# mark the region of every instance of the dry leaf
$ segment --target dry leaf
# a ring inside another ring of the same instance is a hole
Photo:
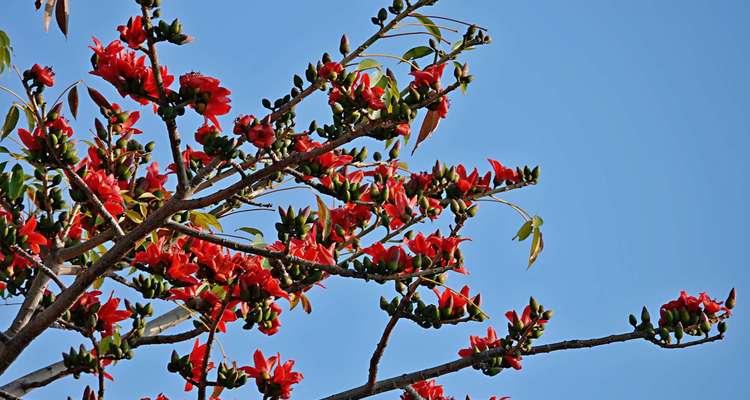
[[[441,119],[438,112],[435,110],[429,110],[426,114],[422,123],[418,137],[416,141],[414,149],[412,151],[412,155],[414,154],[421,142],[422,142],[432,135],[437,128]]]

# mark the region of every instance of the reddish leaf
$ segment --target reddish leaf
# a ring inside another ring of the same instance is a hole
[[[440,116],[438,112],[434,110],[429,110],[426,114],[422,123],[418,137],[413,150],[412,151],[412,155],[414,154],[421,142],[427,139],[437,128],[439,124],[440,120]]]
[[[67,37],[68,31],[69,4],[68,1],[70,0],[56,0],[55,15],[58,26],[62,33]]]
[[[87,90],[91,98],[97,106],[108,109],[112,107],[111,106],[107,99],[100,93],[96,90],[90,87],[87,87]]]
[[[72,116],[77,119],[77,116],[79,101],[77,89],[77,85],[72,87],[67,96],[68,103]]]

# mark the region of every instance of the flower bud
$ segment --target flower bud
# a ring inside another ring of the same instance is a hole
[[[642,309],[641,315],[641,319],[643,323],[649,323],[650,321],[650,315],[646,307],[644,306]]]
[[[720,334],[724,334],[726,332],[727,328],[726,322],[724,321],[722,321],[718,323],[717,328]]]
[[[629,317],[629,322],[634,328],[637,326],[638,322],[636,316],[632,314],[630,314]]]
[[[341,38],[340,43],[339,50],[342,55],[346,56],[350,51],[350,46],[348,38],[344,33]]]
[[[732,288],[727,299],[725,303],[725,306],[730,310],[734,308],[736,304],[736,292],[735,288]]]

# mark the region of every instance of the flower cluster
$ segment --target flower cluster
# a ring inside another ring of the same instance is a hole
[[[287,399],[291,398],[292,385],[301,382],[304,376],[301,373],[293,371],[294,361],[288,360],[282,364],[280,355],[273,356],[266,358],[260,350],[256,350],[253,356],[254,366],[240,367],[249,377],[255,379],[259,392],[263,394],[264,398],[275,399]]]
[[[487,328],[487,337],[470,336],[468,348],[460,349],[458,355],[463,358],[474,357],[485,352],[494,350],[493,355],[481,357],[472,367],[479,369],[486,375],[493,376],[501,372],[503,368],[521,369],[522,353],[528,351],[533,340],[542,336],[546,324],[552,316],[552,310],[546,310],[532,297],[529,303],[524,309],[520,318],[515,310],[508,311],[505,315],[508,320],[508,335],[503,338],[498,338],[495,329],[491,327]]]
[[[730,316],[736,302],[736,290],[732,289],[725,302],[720,302],[712,298],[703,291],[697,297],[689,295],[686,291],[681,291],[679,297],[662,305],[660,309],[657,331],[662,342],[670,345],[673,334],[678,344],[681,342],[685,334],[693,336],[708,335],[715,323],[718,328],[719,334],[723,334],[727,328],[724,320]],[[645,331],[651,336],[656,332],[651,322],[648,310],[644,307],[641,314],[641,321],[639,325],[635,315],[629,315],[630,322],[636,330]]]

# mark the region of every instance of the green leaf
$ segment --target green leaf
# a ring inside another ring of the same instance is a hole
[[[237,231],[242,231],[250,234],[251,235],[256,236],[258,235],[262,237],[263,235],[262,231],[259,230],[259,229],[251,227],[243,227],[236,230]]]
[[[77,118],[79,100],[78,96],[77,85],[72,87],[68,94],[67,98],[69,107],[72,115],[76,120]]]
[[[522,225],[515,236],[514,236],[512,240],[519,239],[517,240],[522,241],[526,239],[532,232],[533,228],[533,224],[532,220],[528,220]]]
[[[539,229],[534,229],[533,234],[532,244],[531,245],[528,266],[529,269],[537,259],[540,253],[542,252],[544,245],[542,234]]]
[[[19,117],[20,113],[18,108],[13,104],[6,115],[4,123],[2,127],[2,131],[0,133],[0,140],[1,140],[8,136],[15,128],[18,122]]]
[[[217,218],[213,215],[209,213],[205,213],[194,211],[190,213],[190,222],[200,227],[205,229],[211,227],[213,227],[220,231],[224,231],[223,230],[220,223]]]
[[[326,240],[330,234],[332,225],[330,218],[330,212],[324,201],[318,196],[316,196],[318,207],[318,218],[324,228],[322,232],[322,240]]]
[[[6,48],[4,47],[10,47],[10,40],[8,36],[4,31],[0,30],[0,47]]]
[[[413,60],[418,59],[424,57],[433,53],[433,49],[427,46],[419,46],[412,48],[407,51],[403,54],[402,58],[406,60]]]
[[[362,71],[375,68],[380,69],[381,65],[376,60],[367,58],[367,59],[362,60],[357,66],[355,70],[358,71]]]
[[[141,214],[134,210],[128,210],[127,212],[126,210],[126,215],[129,219],[138,224],[142,223],[143,221]]]
[[[23,107],[23,110],[25,114],[27,121],[28,129],[29,131],[33,131],[36,125],[36,118],[33,111],[28,107]]]
[[[22,167],[20,164],[16,164],[12,169],[12,174],[9,183],[8,196],[11,200],[15,200],[20,197],[23,192],[25,188],[24,182],[25,180],[25,175]]]
[[[429,18],[423,15],[416,13],[409,14],[414,17],[424,26],[427,31],[435,37],[438,42],[442,39],[440,28]]]

